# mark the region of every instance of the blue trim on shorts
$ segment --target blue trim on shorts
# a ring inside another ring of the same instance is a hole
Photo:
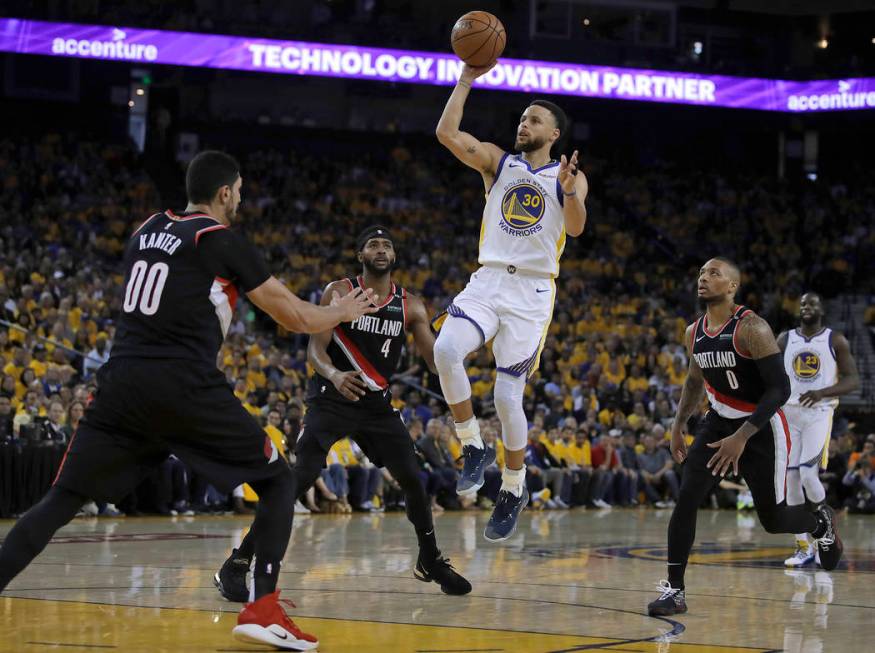
[[[478,331],[481,337],[481,346],[486,343],[485,333],[481,326],[472,318],[466,314],[463,310],[454,304],[451,303],[447,309],[448,316],[466,319],[474,325]]]
[[[504,373],[517,378],[521,377],[525,372],[515,370],[511,368],[497,367],[496,370],[498,372]]]

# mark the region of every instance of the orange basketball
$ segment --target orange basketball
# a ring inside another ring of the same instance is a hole
[[[479,67],[489,65],[501,55],[506,43],[506,33],[504,27],[498,18],[490,13],[482,11],[471,11],[459,18],[452,29],[451,38],[451,45],[456,55],[466,63],[472,66]]]

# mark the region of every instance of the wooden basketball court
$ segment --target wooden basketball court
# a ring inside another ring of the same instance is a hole
[[[875,621],[874,552],[871,519],[844,515],[840,521],[847,559],[834,573],[813,570],[786,572],[781,562],[792,552],[789,538],[765,534],[751,513],[701,511],[697,542],[687,576],[689,613],[673,619],[647,617],[646,603],[656,597],[655,583],[665,576],[665,534],[670,511],[641,510],[525,512],[518,534],[504,546],[490,545],[481,538],[488,512],[448,513],[435,517],[439,543],[454,565],[475,585],[471,596],[450,597],[412,577],[417,541],[403,514],[297,516],[280,583],[284,597],[297,602],[291,618],[320,638],[323,652],[462,653],[607,651],[644,652],[868,651]],[[78,519],[60,532],[42,555],[0,597],[0,651],[256,651],[269,649],[237,643],[230,635],[239,607],[222,600],[212,585],[212,575],[246,530],[250,520],[239,517]],[[13,523],[0,521],[1,538]]]

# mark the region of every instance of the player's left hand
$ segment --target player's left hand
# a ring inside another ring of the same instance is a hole
[[[806,392],[800,396],[800,404],[805,407],[812,407],[822,400],[823,398],[821,391],[817,390],[811,390]]]
[[[575,187],[575,180],[578,170],[578,150],[575,150],[569,159],[564,155],[561,156],[558,176],[558,180],[564,193],[570,193],[574,191]]]
[[[738,463],[746,445],[747,439],[736,433],[731,436],[727,437],[716,442],[707,444],[708,448],[719,449],[712,457],[707,464],[707,468],[712,469],[712,475],[724,477],[731,466],[735,475],[738,475]]]

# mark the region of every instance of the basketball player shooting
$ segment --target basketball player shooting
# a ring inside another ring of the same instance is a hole
[[[486,192],[479,247],[480,268],[448,308],[448,317],[439,333],[434,352],[443,393],[453,415],[457,434],[463,446],[464,467],[456,488],[461,497],[475,494],[483,486],[485,469],[495,460],[495,450],[484,446],[471,402],[471,388],[463,363],[466,356],[494,338],[493,350],[498,372],[493,393],[507,455],[501,490],[484,535],[493,542],[507,540],[514,532],[519,514],[530,498],[526,489],[524,457],[527,440],[527,420],[523,410],[523,394],[527,378],[536,370],[554,308],[555,282],[567,234],[575,238],[583,232],[587,215],[584,202],[589,188],[585,177],[578,169],[578,153],[551,160],[551,151],[566,134],[567,118],[557,104],[535,99],[522,114],[517,129],[514,155],[459,129],[464,106],[474,80],[490,70],[494,63],[481,67],[465,65],[436,128],[437,139],[461,161],[481,174]]]
[[[824,312],[821,297],[811,291],[800,298],[800,324],[798,328],[778,335],[777,343],[784,355],[785,368],[791,384],[791,394],[784,409],[789,425],[791,446],[787,478],[787,503],[792,506],[804,504],[806,496],[810,503],[817,505],[825,501],[826,493],[819,477],[819,468],[825,465],[834,412],[841,396],[855,391],[860,385],[858,370],[848,342],[845,336],[823,325]],[[796,533],[796,552],[784,562],[787,567],[799,567],[814,562],[817,548],[806,533]]]
[[[668,580],[659,583],[660,597],[647,606],[650,616],[667,616],[686,612],[684,576],[687,563],[695,539],[697,509],[714,485],[730,471],[741,475],[749,486],[761,524],[770,533],[810,533],[817,542],[824,568],[831,571],[839,564],[843,547],[836,531],[835,514],[825,503],[813,511],[803,506],[788,506],[784,500],[790,437],[785,417],[780,409],[790,395],[790,384],[784,369],[782,356],[768,323],[749,309],[734,302],[741,278],[737,265],[719,256],[705,263],[698,276],[698,300],[707,313],[686,329],[686,340],[691,360],[671,434],[671,456],[684,466],[679,498],[668,527]],[[696,426],[694,442],[687,452],[683,429],[707,393],[710,409]]]

